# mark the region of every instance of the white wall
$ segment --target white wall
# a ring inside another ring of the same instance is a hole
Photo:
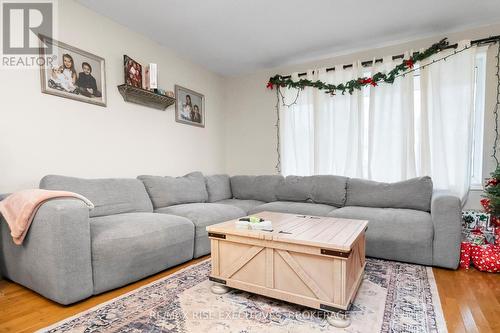
[[[276,173],[275,166],[277,162],[276,145],[276,130],[274,126],[276,119],[276,91],[269,91],[265,86],[269,77],[278,74],[288,74],[293,72],[342,64],[349,64],[358,59],[363,61],[388,55],[395,55],[407,50],[418,50],[426,47],[444,37],[449,37],[451,42],[463,39],[477,39],[500,34],[500,24],[477,29],[428,38],[375,49],[330,57],[321,60],[303,64],[265,70],[249,75],[230,78],[225,81],[226,117],[227,128],[226,135],[226,171],[231,174],[269,174]],[[496,99],[495,60],[496,46],[489,49],[487,69],[487,81],[484,150],[484,169],[483,173],[485,177],[494,169],[494,163],[490,157],[493,138],[493,116],[492,112]],[[471,193],[467,207],[479,208],[480,191]]]
[[[43,175],[51,173],[87,177],[134,177],[140,174],[178,175],[195,170],[211,173],[224,171],[224,147],[223,78],[182,59],[173,53],[148,39],[70,0],[59,1],[59,40],[105,58],[108,100],[107,108],[40,93],[39,71],[35,70],[0,70],[0,193],[36,186]],[[159,87],[171,90],[178,84],[204,94],[206,102],[206,129],[175,123],[174,106],[162,111],[124,102],[116,87],[124,82],[122,69],[123,53],[144,64],[156,62],[159,68]]]

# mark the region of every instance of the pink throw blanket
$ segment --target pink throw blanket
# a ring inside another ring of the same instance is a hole
[[[21,245],[26,235],[38,209],[44,203],[49,200],[59,198],[76,198],[82,200],[90,209],[94,208],[93,204],[86,198],[76,193],[64,191],[53,191],[38,189],[31,189],[17,192],[10,195],[2,201],[0,201],[0,211],[10,228],[14,243],[18,245]]]

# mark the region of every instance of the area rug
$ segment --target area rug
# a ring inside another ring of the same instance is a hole
[[[145,286],[39,331],[56,333],[69,332],[181,332],[189,333],[200,332],[236,332],[240,333],[263,332],[399,332],[447,332],[436,286],[431,268],[417,265],[374,259],[367,259],[366,272],[355,300],[349,312],[352,323],[347,329],[334,328],[327,323],[324,312],[311,309],[240,291],[234,290],[224,295],[216,295],[210,292],[211,283],[207,278],[210,271],[210,261],[207,260]]]

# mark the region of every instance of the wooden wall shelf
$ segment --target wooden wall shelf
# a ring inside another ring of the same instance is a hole
[[[164,110],[171,105],[175,104],[175,98],[163,95],[157,94],[148,90],[143,89],[124,84],[118,86],[119,91],[125,101],[142,105],[160,110]]]

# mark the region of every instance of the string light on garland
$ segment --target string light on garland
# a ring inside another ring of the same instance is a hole
[[[494,126],[495,137],[493,147],[493,151],[492,156],[495,161],[497,169],[499,166],[499,161],[496,155],[497,155],[499,136],[498,120],[499,116],[500,98],[500,40],[497,41],[498,47],[496,57],[496,75],[497,83],[496,98],[496,102],[493,113],[495,121]]]

